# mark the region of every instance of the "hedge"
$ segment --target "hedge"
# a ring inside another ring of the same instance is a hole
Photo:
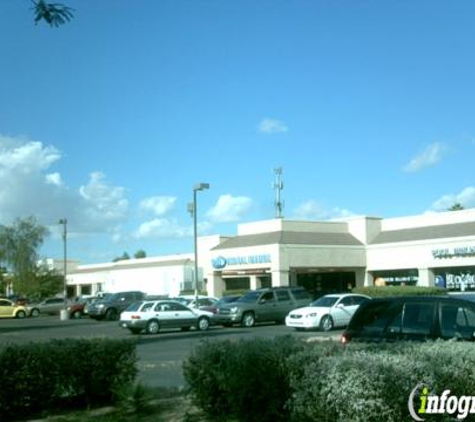
[[[352,343],[345,347],[335,342],[325,341],[306,344],[294,340],[277,338],[273,340],[261,339],[204,343],[196,349],[184,364],[184,373],[192,399],[210,421],[237,421],[348,422],[368,422],[412,420],[408,407],[409,396],[416,386],[422,382],[440,395],[447,388],[456,396],[475,396],[475,355],[472,342],[440,341],[421,343],[394,343],[371,345]],[[427,420],[436,421],[455,420],[448,415],[431,415]]]
[[[353,288],[351,292],[354,293],[366,295],[372,297],[386,297],[390,296],[413,295],[443,295],[447,294],[447,290],[442,288],[436,287],[408,286],[358,286]]]
[[[80,401],[89,406],[110,403],[116,399],[121,389],[130,387],[134,382],[137,372],[135,343],[129,340],[90,339],[65,339],[63,340],[53,340],[46,343],[10,344],[0,348],[0,406],[2,417],[7,420],[50,410],[67,401]]]

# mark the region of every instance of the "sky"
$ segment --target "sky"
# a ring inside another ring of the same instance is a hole
[[[196,183],[209,183],[210,189],[197,192],[198,235],[237,235],[237,224],[275,218],[275,169],[282,168],[284,219],[323,221],[350,216],[399,217],[444,211],[457,202],[468,208],[475,207],[474,155],[475,144],[475,1],[459,0],[60,0],[74,9],[74,20],[57,28],[33,21],[31,0],[0,0],[0,224],[9,225],[16,219],[32,216],[50,231],[40,251],[41,257],[62,259],[63,249],[59,219],[68,219],[68,258],[87,264],[109,262],[126,252],[132,257],[139,249],[151,256],[193,252],[193,220],[187,209]]]

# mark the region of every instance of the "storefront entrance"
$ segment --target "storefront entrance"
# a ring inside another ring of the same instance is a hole
[[[306,273],[296,273],[296,277],[297,285],[302,286],[312,295],[314,299],[326,294],[348,292],[356,285],[356,278],[354,272],[310,272]]]

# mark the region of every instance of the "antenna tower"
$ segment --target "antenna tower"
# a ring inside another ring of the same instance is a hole
[[[283,170],[282,167],[274,168],[275,180],[273,186],[275,193],[275,218],[283,218],[283,213],[284,203],[282,199],[281,195],[284,185],[282,179]]]

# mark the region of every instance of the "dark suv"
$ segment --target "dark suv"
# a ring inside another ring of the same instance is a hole
[[[346,330],[342,335],[341,342],[345,344],[353,340],[358,340],[374,342],[406,340],[417,340],[421,341],[433,339],[457,339],[469,341],[475,341],[475,303],[472,301],[440,296],[422,297],[393,297],[376,299],[363,303],[358,309],[352,318]]]
[[[225,326],[230,326],[237,323],[244,327],[252,327],[257,322],[271,322],[273,321],[281,323],[285,321],[285,318],[290,311],[299,307],[306,306],[311,302],[311,295],[302,287],[296,286],[294,287],[277,287],[265,288],[249,291],[236,301],[231,303],[219,306],[216,313],[213,318],[214,322]]]
[[[98,320],[106,319],[107,320],[118,320],[121,312],[125,310],[128,306],[134,302],[139,301],[144,299],[145,295],[143,292],[137,291],[127,291],[125,292],[121,292],[105,295],[104,299],[97,299],[86,305],[85,312],[92,318]]]

